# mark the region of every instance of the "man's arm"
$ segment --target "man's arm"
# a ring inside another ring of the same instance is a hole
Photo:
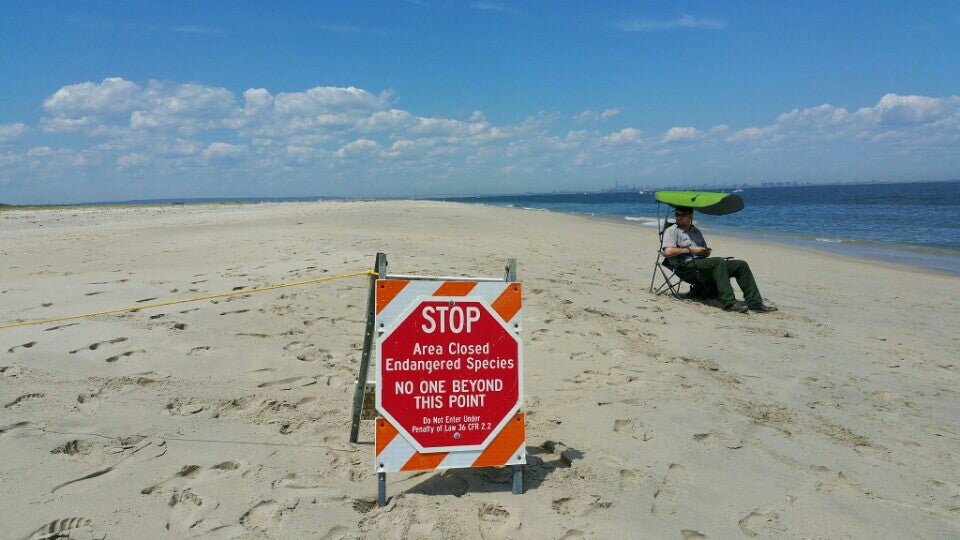
[[[681,247],[673,246],[669,247],[665,246],[664,245],[663,252],[666,257],[671,257],[691,253],[689,254],[694,254],[695,247]]]

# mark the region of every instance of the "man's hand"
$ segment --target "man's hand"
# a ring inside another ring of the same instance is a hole
[[[696,246],[692,246],[690,249],[691,253],[697,256],[701,256],[708,257],[712,251],[712,248],[707,248]]]

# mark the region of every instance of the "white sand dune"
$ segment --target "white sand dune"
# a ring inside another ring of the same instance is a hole
[[[371,267],[377,251],[387,252],[391,272],[436,275],[498,276],[507,258],[516,258],[524,291],[524,348],[528,462],[523,495],[512,495],[507,469],[475,469],[388,475],[388,505],[377,509],[372,424],[363,424],[360,444],[349,444],[351,402],[363,338],[367,277],[354,277],[260,293],[0,330],[0,537],[162,538],[166,537],[455,538],[851,538],[960,538],[960,278],[788,247],[708,235],[717,255],[735,255],[750,261],[765,298],[781,309],[772,315],[736,314],[647,292],[657,240],[651,229],[551,213],[427,202],[324,202],[0,212],[0,324],[118,308],[353,272]]]

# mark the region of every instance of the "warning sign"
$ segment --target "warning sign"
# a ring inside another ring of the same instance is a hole
[[[376,407],[418,451],[435,452],[484,449],[519,409],[522,396],[522,343],[497,313],[481,297],[419,297],[378,340]]]

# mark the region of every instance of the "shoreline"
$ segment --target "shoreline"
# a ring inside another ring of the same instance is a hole
[[[773,244],[785,244],[813,251],[908,268],[918,271],[930,271],[952,276],[960,276],[960,250],[922,246],[912,246],[865,240],[826,241],[778,231],[749,230],[712,224],[707,229],[710,236],[738,238]],[[436,201],[419,199],[340,199],[331,198],[307,201],[295,200],[167,202],[147,203],[134,202],[126,203],[95,203],[75,205],[27,206],[6,205],[0,207],[0,218],[12,212],[58,211],[62,212],[108,210],[135,210],[139,209],[160,210],[167,208],[199,209],[207,206],[218,208],[231,208],[282,205],[306,205],[322,203],[383,202],[436,202],[535,212],[548,212],[564,215],[579,216],[594,220],[625,224],[634,227],[657,230],[653,223],[656,217],[630,216],[615,214],[558,211],[543,208],[508,206],[479,203]]]
[[[866,240],[832,241],[824,241],[778,231],[747,230],[710,224],[711,225],[703,229],[708,236],[737,238],[773,244],[784,244],[830,254],[920,270],[929,271],[960,277],[960,250],[939,249],[926,246],[910,246]],[[581,215],[588,218],[616,223],[623,223],[656,231],[653,221],[657,218],[648,219],[643,217],[624,216],[615,214],[593,214],[570,212],[569,215]],[[538,211],[524,208],[523,210]]]

